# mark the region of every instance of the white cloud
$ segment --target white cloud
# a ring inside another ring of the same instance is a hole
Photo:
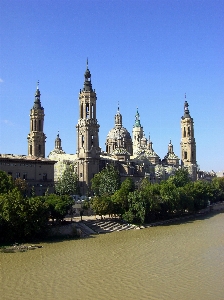
[[[9,121],[11,120],[3,119],[5,120],[1,120],[1,123],[3,123],[7,125],[13,126],[14,125],[13,122]]]
[[[4,82],[3,79],[0,78],[0,83],[3,83]]]

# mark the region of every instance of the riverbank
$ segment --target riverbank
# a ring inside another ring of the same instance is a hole
[[[101,234],[110,233],[115,231],[119,231],[135,229],[141,229],[158,226],[181,223],[194,220],[201,218],[208,217],[209,215],[213,215],[222,211],[224,211],[224,202],[222,202],[211,205],[208,207],[197,212],[197,213],[159,221],[150,223],[148,224],[144,224],[140,226],[133,224],[129,224],[117,218],[112,218],[107,215],[102,217],[98,215],[87,216],[83,216],[82,219],[79,216],[71,219],[78,225],[76,225],[79,231],[80,237],[87,237],[93,234]]]

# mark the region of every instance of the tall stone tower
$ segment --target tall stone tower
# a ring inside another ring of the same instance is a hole
[[[189,172],[192,176],[193,179],[196,179],[196,144],[194,134],[194,124],[193,119],[190,115],[188,107],[189,106],[187,101],[185,99],[184,108],[184,116],[182,116],[181,121],[181,162],[183,166],[188,168]]]
[[[133,155],[138,150],[141,145],[141,139],[142,139],[144,134],[143,129],[140,122],[140,115],[137,108],[137,112],[135,116],[135,123],[133,127],[132,133],[133,139]]]
[[[87,68],[84,75],[84,86],[82,90],[80,90],[79,97],[79,118],[77,126],[77,141],[78,175],[80,183],[80,190],[82,195],[86,195],[90,193],[91,187],[91,180],[95,174],[99,172],[99,164],[100,154],[99,139],[98,135],[99,131],[99,125],[96,118],[96,103],[97,97],[95,92],[92,88],[91,78],[91,74],[88,65],[88,59],[87,62]]]
[[[27,137],[28,141],[28,155],[33,156],[45,158],[45,144],[46,136],[43,131],[44,123],[44,109],[41,105],[40,98],[39,82],[38,82],[36,91],[35,96],[34,104],[31,110],[30,111],[30,132]]]

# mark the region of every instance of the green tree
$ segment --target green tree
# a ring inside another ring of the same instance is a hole
[[[158,184],[152,184],[145,178],[142,182],[140,188],[140,190],[145,201],[146,205],[146,219],[147,221],[151,221],[155,220],[156,217],[161,208],[161,204],[160,185]]]
[[[72,195],[79,194],[80,192],[79,190],[78,177],[76,173],[75,174],[72,166],[71,166],[65,170],[62,176],[55,185],[56,194],[61,195]]]
[[[44,197],[47,204],[49,208],[49,216],[53,221],[56,220],[56,222],[64,220],[62,219],[67,215],[69,208],[70,210],[73,203],[73,199],[68,195],[62,195],[50,194]]]
[[[1,170],[0,171],[0,194],[8,193],[9,191],[13,189],[13,180],[11,175],[9,175],[5,172]]]
[[[194,199],[192,194],[191,191],[193,183],[194,182],[191,182],[185,185],[186,186],[180,187],[178,188],[179,198],[179,209],[181,213],[190,213],[194,211]]]
[[[128,210],[128,195],[129,193],[134,191],[135,187],[133,180],[130,178],[128,178],[123,181],[119,190],[115,191],[116,192],[112,195],[111,199],[113,203],[113,213],[121,216],[123,214]]]
[[[178,169],[172,177],[171,175],[167,181],[170,182],[171,182],[177,187],[181,187],[185,185],[190,182],[190,179],[189,174],[187,170],[183,168],[179,169]]]
[[[217,177],[212,180],[212,184],[214,188],[214,198],[213,202],[222,201],[224,201],[224,177]]]
[[[178,189],[175,184],[171,181],[167,180],[162,182],[160,187],[161,205],[163,215],[166,215],[167,213],[171,214],[176,211],[180,209],[179,204],[179,196]]]
[[[128,194],[128,203],[129,209],[122,216],[124,220],[130,223],[134,222],[135,223],[139,224],[143,224],[145,220],[146,210],[146,204],[143,197],[142,196],[141,192],[137,191],[135,191]]]
[[[115,191],[119,189],[120,185],[120,176],[118,171],[114,166],[110,165],[107,166],[107,167],[97,174],[95,175],[91,181],[91,188],[95,194],[100,196],[105,195],[111,195],[115,193]]]
[[[198,180],[189,185],[189,192],[193,198],[194,200],[194,210],[196,211],[201,209],[206,208],[209,203],[209,200],[211,203],[214,196],[214,190],[211,184],[212,183],[210,183],[206,181]]]
[[[18,239],[34,237],[45,229],[47,225],[48,219],[48,207],[43,201],[42,197],[28,198],[23,196],[19,190],[16,188],[6,194],[2,194],[0,197],[0,218],[2,221],[2,226],[6,234],[3,238],[10,240],[18,240]]]
[[[113,204],[111,200],[111,197],[107,195],[102,195],[104,196],[96,196],[91,199],[90,204],[91,202],[91,207],[94,212],[102,217],[102,215],[111,214],[113,211]]]

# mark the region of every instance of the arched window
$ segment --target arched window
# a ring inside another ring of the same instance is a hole
[[[89,116],[89,104],[87,102],[86,107],[86,117],[88,120]]]
[[[186,128],[184,127],[183,137],[186,137]]]
[[[81,105],[81,119],[83,119],[83,102]]]
[[[94,118],[94,105],[92,103],[92,105],[91,109],[92,107],[91,112],[91,118]]]
[[[188,128],[188,136],[192,135],[191,134],[190,125]]]

